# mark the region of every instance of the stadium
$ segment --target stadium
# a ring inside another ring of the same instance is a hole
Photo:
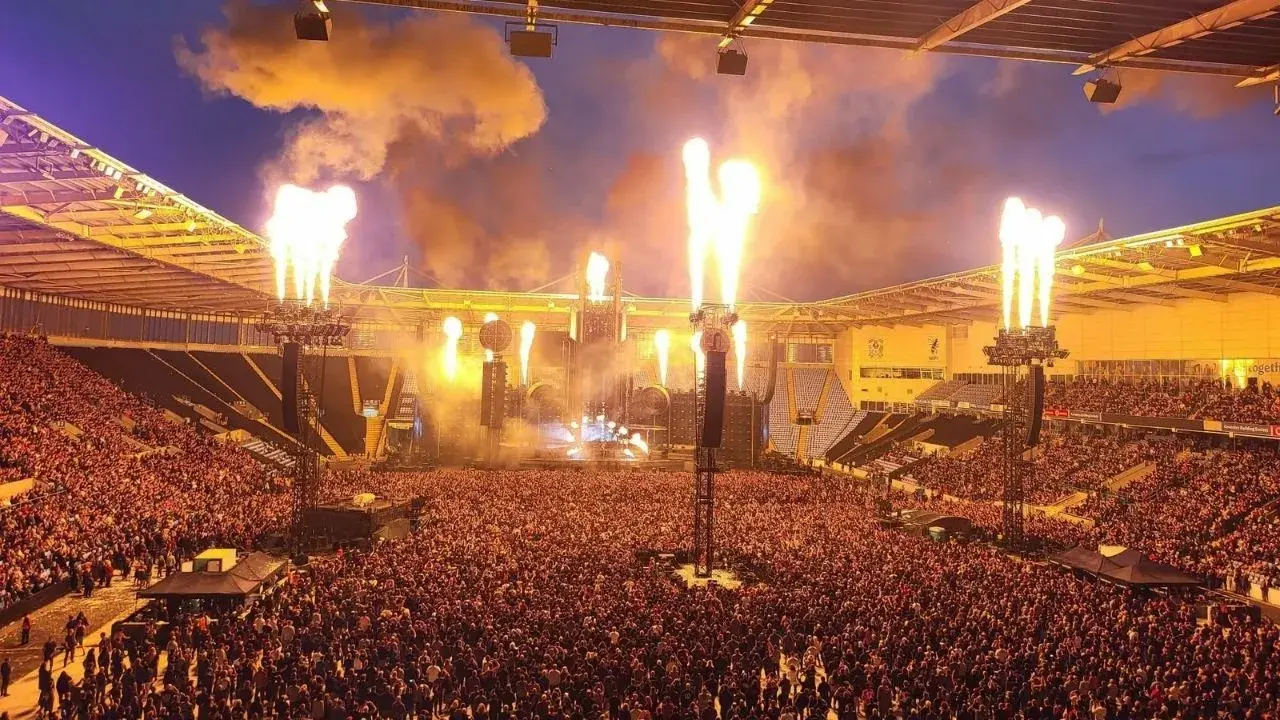
[[[632,266],[612,247],[581,247],[568,274],[530,291],[415,286],[410,260],[361,284],[336,276],[337,257],[364,240],[347,229],[364,200],[348,187],[281,184],[261,230],[240,225],[118,158],[15,102],[0,96],[0,718],[661,718],[1270,718],[1280,713],[1280,393],[1280,205],[1125,237],[1078,230],[1015,197],[991,209],[986,265],[813,302],[749,300],[740,285],[769,188],[750,158],[721,156],[713,142],[693,137],[668,153],[681,170],[683,296],[653,298],[631,290]],[[1116,68],[1231,78],[1243,88],[1277,82],[1280,2],[1150,4],[1048,0],[817,3],[801,2],[475,2],[373,0],[365,4],[506,18],[511,55],[551,56],[556,22],[708,36],[720,74],[748,73],[744,39],[855,46],[1061,64],[1085,75],[1090,102],[1123,90]],[[323,3],[307,1],[294,19],[299,42],[324,41],[343,27]]]

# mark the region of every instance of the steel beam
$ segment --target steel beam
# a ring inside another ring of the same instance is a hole
[[[978,2],[942,23],[921,37],[916,44],[916,51],[927,51],[932,50],[960,36],[1031,2],[1031,0],[980,0]]]
[[[1076,75],[1085,74],[1101,67],[1124,63],[1132,59],[1197,38],[1275,14],[1280,5],[1280,0],[1236,0],[1225,5],[1203,12],[1198,15],[1151,32],[1090,56],[1089,60],[1074,71]]]
[[[643,16],[562,11],[541,7],[539,17],[543,21],[722,36],[725,30],[724,23],[685,19],[676,20]],[[741,37],[864,47],[876,47],[908,51],[915,50],[916,38],[898,38],[843,32],[798,31],[774,26],[765,28],[757,25],[741,32]],[[1029,48],[943,44],[933,52],[972,56],[1078,65],[1089,60],[1088,54],[1082,52]],[[525,17],[524,5],[501,5],[490,2],[450,0],[340,0],[344,2],[487,15],[520,20]],[[1235,64],[1203,63],[1151,58],[1136,58],[1127,62],[1127,66],[1161,71],[1241,77],[1253,74],[1255,67]]]
[[[741,5],[728,22],[727,28],[719,43],[719,47],[723,49],[729,46],[744,31],[772,4],[773,0],[743,0]]]
[[[1280,82],[1280,63],[1260,69],[1255,73],[1239,81],[1236,86],[1239,88],[1245,88],[1265,84]]]

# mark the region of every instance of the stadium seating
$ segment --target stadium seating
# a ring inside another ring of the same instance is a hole
[[[947,380],[938,383],[925,390],[924,392],[917,396],[917,401],[924,402],[936,400],[948,400],[958,390],[967,384],[962,380]]]
[[[978,407],[985,407],[999,401],[1004,393],[1003,386],[998,384],[968,384],[956,390],[949,399],[958,405],[964,403]]]
[[[796,396],[796,405],[794,409],[796,413],[812,413],[816,412],[820,397],[830,371],[824,368],[810,368],[798,367],[791,370],[794,379]]]

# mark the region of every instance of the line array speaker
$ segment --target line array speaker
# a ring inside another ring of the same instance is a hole
[[[1045,381],[1043,365],[1032,365],[1030,375],[1029,390],[1031,394],[1028,424],[1027,447],[1034,447],[1039,443],[1044,405]]]
[[[706,353],[705,378],[706,395],[704,408],[701,446],[709,448],[717,448],[721,447],[724,424],[724,409],[726,390],[726,352],[710,351]]]

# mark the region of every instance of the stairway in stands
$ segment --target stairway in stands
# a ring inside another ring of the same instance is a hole
[[[398,358],[392,362],[389,375],[379,407],[377,418],[367,418],[365,441],[366,454],[370,457],[376,457],[380,449],[380,445],[387,421],[387,416],[392,404],[393,397],[400,379],[400,362]]]

